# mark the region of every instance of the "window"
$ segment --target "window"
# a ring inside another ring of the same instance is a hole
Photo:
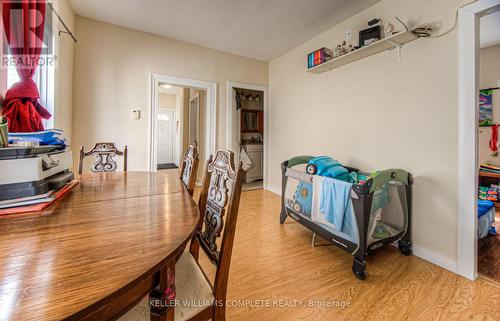
[[[33,79],[37,85],[40,95],[40,102],[52,115],[51,119],[46,120],[42,120],[45,128],[48,129],[54,127],[54,98],[55,76],[55,66],[53,65],[51,66],[45,66],[42,68],[38,68],[35,74]],[[9,66],[7,72],[7,88],[9,88],[14,84],[20,80],[19,76],[15,67],[13,66]]]

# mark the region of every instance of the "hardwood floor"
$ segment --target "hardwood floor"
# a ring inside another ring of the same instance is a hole
[[[323,246],[311,247],[312,232],[288,218],[284,225],[279,225],[280,198],[275,194],[261,190],[242,193],[238,222],[229,279],[227,319],[232,321],[239,320],[444,320],[500,320],[500,286],[479,278],[475,283],[414,256],[404,257],[394,248],[384,248],[368,259],[368,277],[366,281],[358,281],[351,272],[352,256],[333,246]],[[206,260],[201,260],[203,270],[213,272],[211,264]],[[320,307],[310,306],[309,300]],[[195,191],[195,200],[199,192]]]
[[[479,240],[478,245],[478,272],[499,282],[500,282],[500,212],[497,211],[494,225],[497,231],[497,235],[489,235],[484,238]]]

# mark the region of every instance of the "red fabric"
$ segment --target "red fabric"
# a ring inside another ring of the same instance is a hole
[[[7,91],[3,107],[2,114],[8,118],[9,122],[9,131],[14,132],[31,132],[44,130],[42,119],[49,119],[51,115],[39,102],[40,98],[38,89],[35,83],[32,79],[38,66],[38,62],[43,44],[43,40],[45,21],[46,0],[23,0],[19,1],[3,0],[3,21],[6,38],[15,62],[17,71],[20,77],[21,81],[15,84]],[[17,15],[10,17],[19,11],[22,15]]]
[[[489,143],[489,146],[492,152],[497,152],[498,148],[497,149],[498,137],[498,125],[492,125],[491,129],[492,131],[492,136]]]

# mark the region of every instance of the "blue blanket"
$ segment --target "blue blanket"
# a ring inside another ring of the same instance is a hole
[[[478,200],[478,218],[486,214],[489,210],[495,206],[494,203],[494,202],[486,200]]]
[[[352,184],[341,180],[324,177],[322,184],[322,189],[320,197],[320,212],[324,214],[326,220],[334,224],[338,230],[349,235],[354,239],[358,239],[357,230],[352,202],[350,195]]]

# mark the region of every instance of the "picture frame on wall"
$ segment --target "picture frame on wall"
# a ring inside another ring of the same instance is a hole
[[[491,126],[493,125],[493,105],[492,98],[493,90],[481,90],[480,92],[479,105],[479,125],[480,127]]]

